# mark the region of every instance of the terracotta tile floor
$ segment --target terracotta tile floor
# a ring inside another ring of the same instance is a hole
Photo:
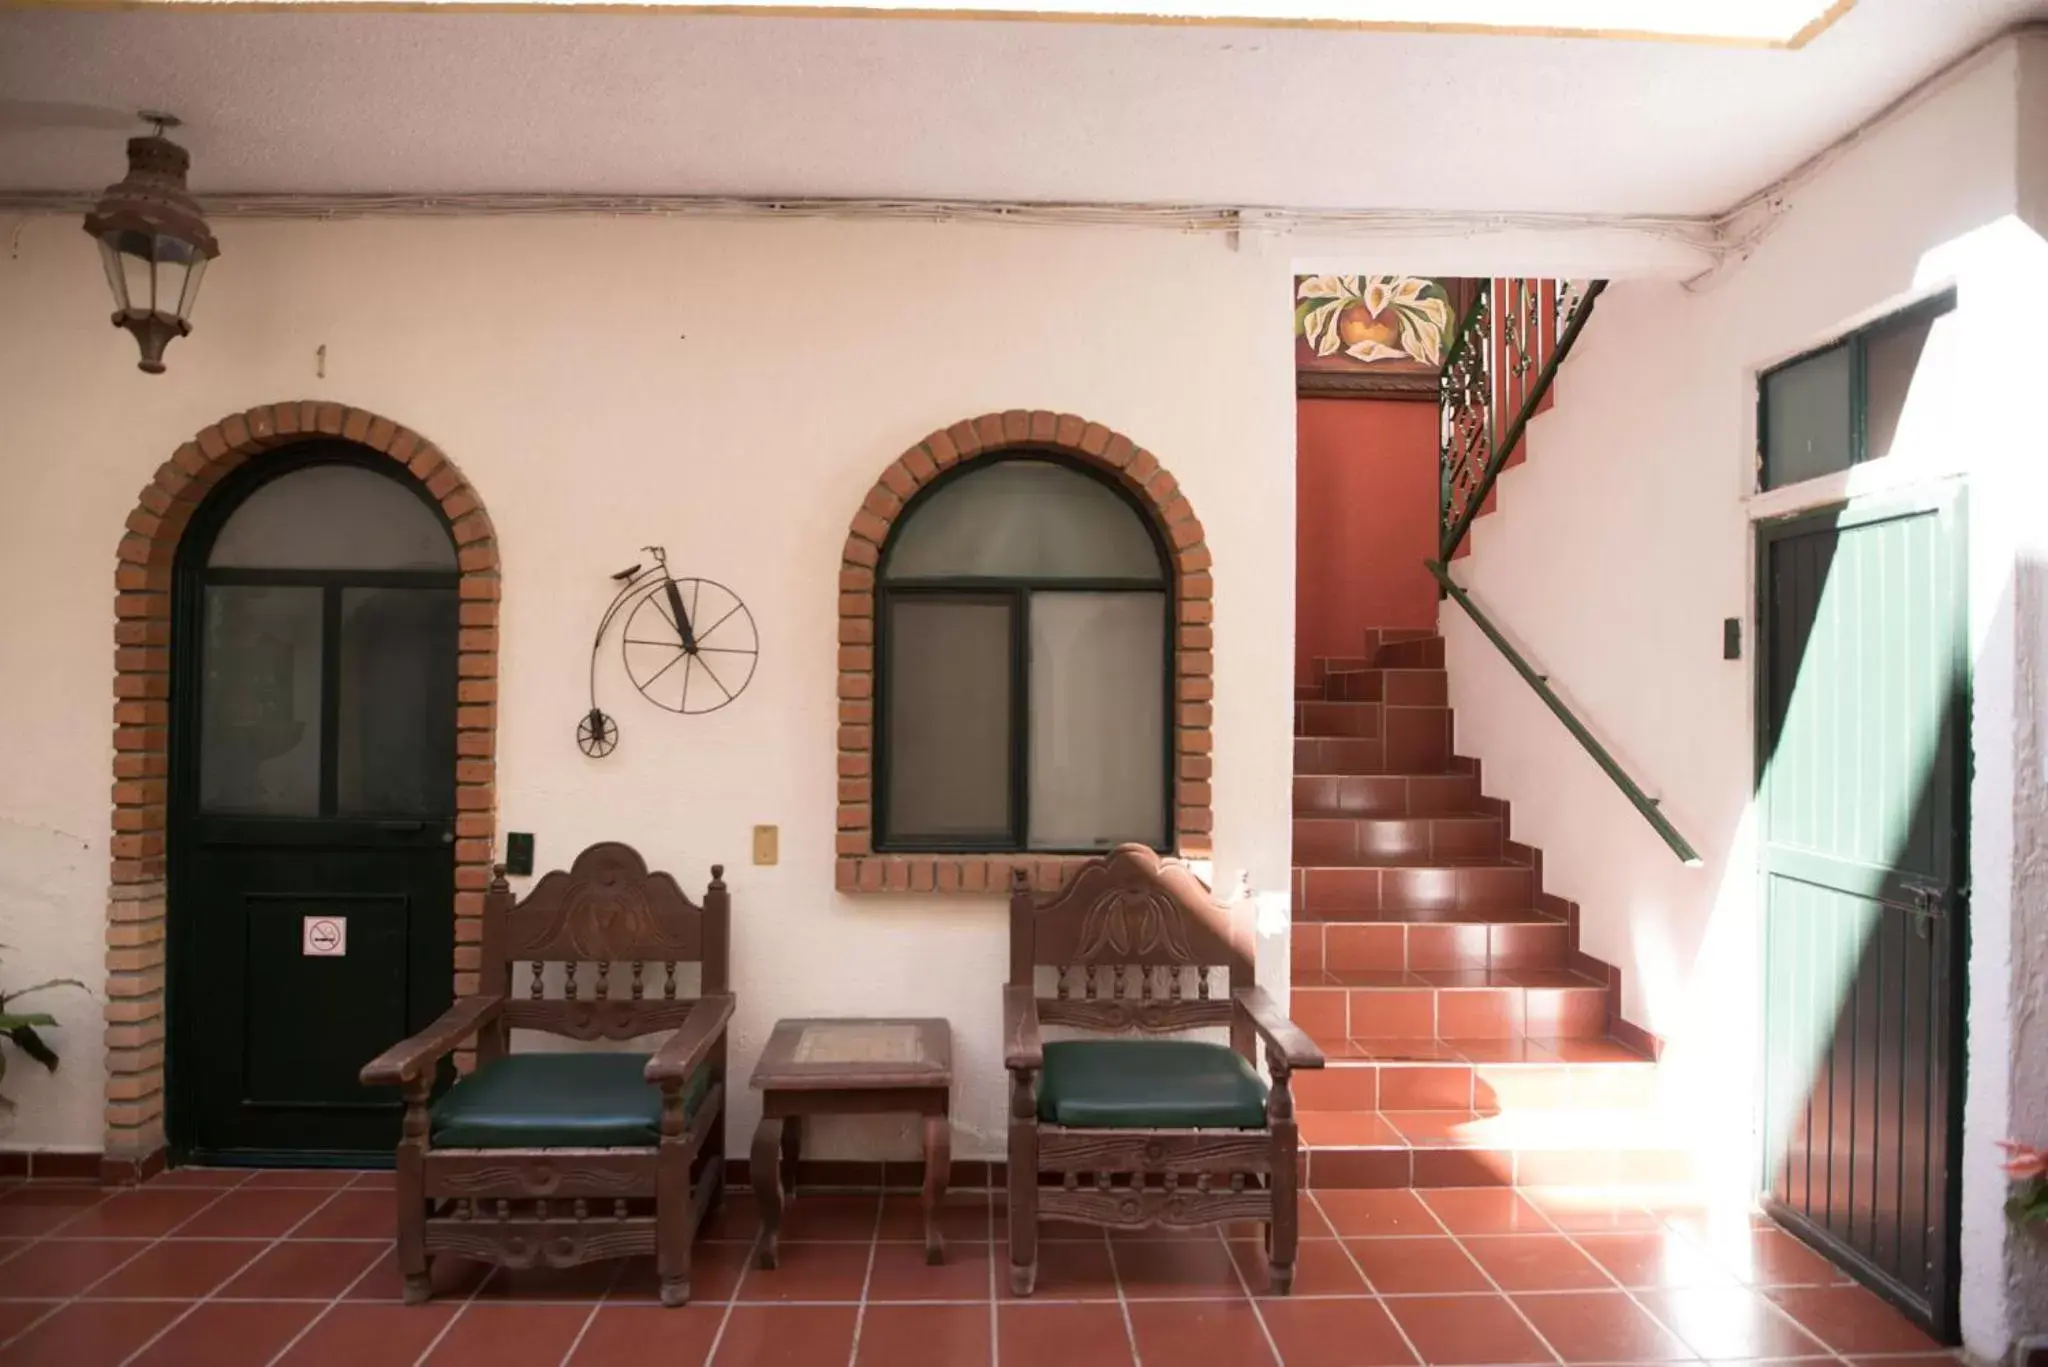
[[[0,1366],[433,1367],[706,1367],[1474,1367],[1806,1361],[1817,1367],[1937,1367],[1952,1360],[1892,1310],[1756,1216],[1714,1221],[1684,1202],[1559,1191],[1329,1191],[1304,1195],[1304,1243],[1293,1297],[1269,1298],[1255,1230],[1135,1236],[1048,1226],[1042,1237],[1039,1294],[1021,1303],[1008,1294],[1001,1206],[984,1193],[956,1192],[946,1218],[949,1264],[924,1266],[913,1195],[801,1195],[789,1213],[779,1271],[752,1268],[752,1203],[734,1192],[697,1247],[694,1304],[671,1312],[657,1307],[651,1259],[519,1274],[445,1260],[436,1266],[437,1300],[405,1308],[390,1253],[388,1174],[195,1171],[169,1173],[135,1192],[56,1183],[0,1183]]]

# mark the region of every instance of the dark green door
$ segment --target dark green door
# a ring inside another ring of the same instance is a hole
[[[361,1065],[444,1010],[452,992],[453,829],[458,598],[455,552],[440,513],[388,460],[321,443],[244,470],[203,504],[181,547],[176,588],[170,887],[171,1130],[174,1147],[185,1160],[319,1163],[390,1151],[398,1133],[395,1097],[356,1082]]]
[[[1943,497],[1801,517],[1760,531],[1759,788],[1765,936],[1765,1138],[1770,1213],[1950,1342],[1956,1333],[1960,1107],[1967,891],[1968,684],[1964,532],[1959,498]]]

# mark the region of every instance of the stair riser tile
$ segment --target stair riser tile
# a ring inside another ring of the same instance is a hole
[[[1301,1071],[1294,1074],[1292,1085],[1299,1110],[1374,1111],[1381,1109],[1379,1082],[1383,1070],[1370,1066],[1328,1066],[1323,1069]]]
[[[1379,1109],[1389,1111],[1473,1110],[1479,1108],[1476,1104],[1475,1070],[1471,1066],[1459,1064],[1389,1064],[1378,1068]]]
[[[1348,819],[1296,819],[1293,825],[1292,860],[1296,866],[1338,866],[1362,863],[1358,847],[1358,823]]]
[[[1432,1039],[1442,1035],[1438,1028],[1436,990],[1427,988],[1385,988],[1381,989],[1348,989],[1347,1037],[1399,1040]]]
[[[1684,1151],[1580,1149],[1558,1150],[1502,1150],[1410,1149],[1303,1149],[1305,1185],[1316,1190],[1387,1190],[1407,1187],[1430,1189],[1488,1186],[1552,1187],[1683,1186],[1697,1179],[1699,1167]]]
[[[1444,645],[1442,637],[1433,637],[1415,640],[1399,641],[1383,644],[1374,658],[1375,663],[1386,668],[1444,669]]]
[[[1561,1038],[1594,1038],[1606,1035],[1608,1026],[1607,991],[1603,988],[1524,988],[1526,1033],[1540,1037]]]
[[[1298,1027],[1315,1040],[1341,1040],[1349,1037],[1348,994],[1343,988],[1296,987],[1292,991],[1289,1006],[1290,1017]]]
[[[1381,701],[1395,705],[1429,706],[1442,707],[1448,704],[1447,672],[1439,669],[1393,669],[1382,672],[1383,684]]]
[[[1559,924],[1519,923],[1495,925],[1489,928],[1489,966],[1498,969],[1544,969],[1565,967],[1569,950],[1568,928]]]
[[[1588,1064],[1572,1066],[1570,1092],[1571,1104],[1598,1109],[1654,1108],[1661,1103],[1656,1070],[1652,1063],[1637,1064]]]
[[[1297,737],[1294,746],[1295,770],[1298,774],[1367,775],[1387,773],[1384,744],[1378,740],[1331,738]]]
[[[1298,737],[1376,739],[1381,737],[1387,709],[1378,703],[1364,702],[1306,702],[1297,704],[1295,733]]]
[[[1527,990],[1508,988],[1449,988],[1437,990],[1435,1003],[1438,1035],[1443,1038],[1480,1040],[1517,1038],[1526,1035],[1524,1003]]]
[[[1290,958],[1292,970],[1296,976],[1321,970],[1325,965],[1325,928],[1322,923],[1298,920],[1290,929]]]
[[[1407,926],[1405,962],[1399,966],[1410,971],[1483,970],[1488,968],[1490,926],[1479,924],[1420,924]]]
[[[1330,674],[1325,681],[1326,701],[1365,702],[1377,703],[1386,701],[1386,674],[1378,669]]]
[[[1367,868],[1308,868],[1298,870],[1295,901],[1296,914],[1323,919],[1342,919],[1344,912],[1376,913],[1381,903],[1382,870]]]
[[[1333,970],[1400,971],[1407,969],[1407,927],[1398,924],[1355,923],[1331,923],[1323,926],[1324,966]]]
[[[1432,857],[1444,859],[1500,858],[1504,840],[1504,832],[1500,820],[1484,817],[1465,818],[1435,818],[1428,821],[1429,852]]]
[[[1447,708],[1385,706],[1382,721],[1388,772],[1415,774],[1443,772],[1451,755],[1451,713]]]
[[[1547,1067],[1526,1065],[1480,1066],[1476,1069],[1474,1109],[1484,1111],[1544,1110],[1565,1108],[1574,1104],[1572,1070],[1566,1066]]]
[[[1411,815],[1410,779],[1400,776],[1374,775],[1361,776],[1303,775],[1294,779],[1294,806],[1297,813],[1303,815],[1343,815],[1355,817],[1399,817]]]
[[[1408,814],[1422,816],[1461,814],[1477,810],[1480,797],[1480,786],[1476,776],[1459,774],[1409,776]]]

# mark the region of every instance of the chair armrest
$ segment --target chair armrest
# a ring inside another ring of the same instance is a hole
[[[723,1032],[736,1007],[736,997],[731,994],[712,994],[701,997],[681,1025],[650,1059],[644,1070],[644,1079],[651,1084],[684,1083],[702,1063]]]
[[[378,1056],[360,1071],[360,1081],[366,1085],[400,1086],[430,1071],[437,1061],[494,1020],[502,1008],[503,1000],[495,995],[459,998],[432,1024]]]
[[[1235,990],[1233,994],[1235,1008],[1246,1016],[1258,1034],[1283,1058],[1289,1069],[1322,1068],[1325,1062],[1323,1054],[1311,1039],[1284,1014],[1263,987],[1254,986]]]
[[[1032,986],[1011,984],[1004,987],[1004,1021],[1005,1065],[1007,1069],[1037,1071],[1043,1067],[1043,1051],[1035,990]]]

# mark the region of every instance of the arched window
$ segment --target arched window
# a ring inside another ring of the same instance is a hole
[[[979,461],[927,487],[895,521],[878,576],[876,839],[881,850],[1091,851],[1131,840],[1169,849],[1173,608],[1167,553],[1148,520],[1123,492],[1077,465],[1036,454]]]

